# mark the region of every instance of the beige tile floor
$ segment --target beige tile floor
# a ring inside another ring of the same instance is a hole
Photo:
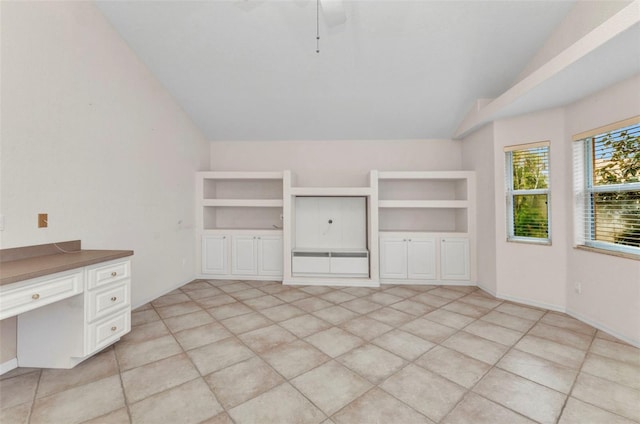
[[[113,346],[71,370],[17,369],[0,377],[0,423],[239,423],[334,423],[399,424],[422,423],[568,423],[593,424],[640,422],[640,351],[566,315],[498,300],[473,287],[387,286],[376,288],[287,287],[276,282],[196,281],[132,312],[133,331]]]

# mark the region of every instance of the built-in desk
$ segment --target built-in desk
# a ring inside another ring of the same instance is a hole
[[[79,241],[0,250],[0,319],[17,316],[17,353],[18,367],[70,368],[116,341],[130,330],[131,302],[131,251],[111,250],[81,250]]]

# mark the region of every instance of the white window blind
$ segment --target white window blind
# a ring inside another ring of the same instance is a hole
[[[631,122],[626,121],[614,130],[609,125],[605,131],[576,140],[573,147],[574,163],[575,226],[576,244],[626,253],[640,254],[640,117]]]
[[[549,154],[549,141],[506,147],[505,152],[506,165],[505,176],[507,211],[507,240],[524,241],[549,243],[551,239],[550,230]]]

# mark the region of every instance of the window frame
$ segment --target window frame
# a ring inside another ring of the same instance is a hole
[[[635,182],[618,184],[594,185],[594,147],[594,140],[609,133],[614,133],[633,125],[640,126],[640,116],[637,116],[578,134],[573,137],[574,185],[575,208],[573,212],[574,226],[574,247],[586,249],[592,251],[640,260],[640,247],[629,246],[612,242],[603,241],[595,239],[596,226],[595,217],[595,205],[594,194],[605,193],[635,191],[640,191],[640,182]]]
[[[506,221],[507,227],[507,242],[512,242],[543,245],[552,245],[552,226],[551,203],[551,154],[550,141],[537,142],[507,146],[504,148],[505,158],[505,188],[507,217]],[[515,235],[514,209],[514,197],[522,195],[546,195],[547,217],[547,238],[519,236]],[[547,181],[547,187],[543,189],[514,189],[513,172],[513,152],[532,149],[543,147],[547,149],[547,164],[548,168]]]

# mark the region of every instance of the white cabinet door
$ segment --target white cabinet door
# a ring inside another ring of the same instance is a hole
[[[232,274],[245,275],[257,275],[257,266],[258,262],[257,247],[257,236],[234,235],[232,238]]]
[[[202,274],[229,274],[228,257],[228,240],[226,235],[206,235],[202,237]]]
[[[430,280],[434,280],[437,278],[436,271],[436,238],[410,238],[407,242],[407,278],[411,279]]]
[[[380,278],[397,279],[407,279],[407,244],[406,239],[400,238],[393,238],[380,238]]]
[[[282,236],[258,236],[258,255],[259,259],[258,264],[258,274],[261,275],[283,276],[283,253]]]
[[[441,241],[441,279],[446,280],[470,280],[469,257],[469,240],[466,238],[443,238]]]

